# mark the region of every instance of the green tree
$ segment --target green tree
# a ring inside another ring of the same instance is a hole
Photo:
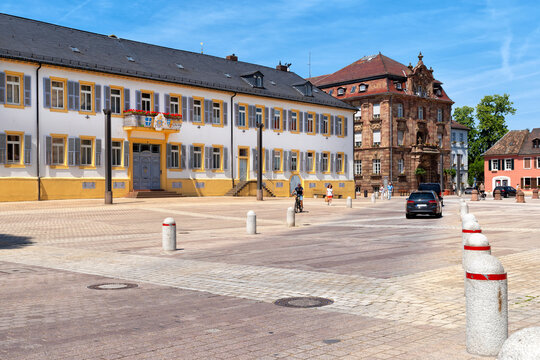
[[[504,94],[503,96],[497,95],[488,95],[484,97],[476,107],[476,116],[478,120],[478,136],[477,140],[479,144],[479,149],[482,153],[486,151],[508,132],[508,128],[505,121],[505,116],[509,114],[515,114],[516,110],[513,106],[513,102],[509,100],[509,94]]]

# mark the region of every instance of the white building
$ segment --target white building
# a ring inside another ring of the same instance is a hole
[[[456,189],[465,189],[468,185],[468,132],[471,130],[466,126],[452,120],[451,125],[451,151],[452,167],[456,170],[456,174],[453,179],[453,183]]]
[[[254,195],[256,174],[256,123],[264,122],[263,141],[263,179],[268,195],[287,196],[296,182],[301,180],[307,196],[323,193],[327,183],[333,184],[335,194],[346,196],[355,194],[352,171],[353,147],[352,115],[355,109],[315,88],[308,82],[281,65],[275,69],[239,61],[235,55],[222,58],[161,47],[72,29],[7,15],[0,17],[0,85],[0,201],[103,197],[105,189],[104,145],[104,107],[112,110],[113,193],[116,198],[134,191],[163,189],[190,196],[235,194]]]

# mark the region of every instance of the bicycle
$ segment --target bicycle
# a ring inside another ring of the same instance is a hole
[[[303,211],[303,208],[301,203],[300,198],[297,194],[295,197],[295,205],[294,207],[295,213],[298,213]]]

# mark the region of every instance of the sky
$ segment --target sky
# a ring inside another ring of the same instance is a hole
[[[291,70],[303,77],[333,73],[364,56],[381,53],[406,65],[416,63],[421,50],[425,65],[434,69],[434,76],[440,81],[456,107],[467,106],[475,107],[484,95],[508,93],[517,113],[506,118],[510,130],[540,127],[540,116],[537,110],[540,98],[540,2],[533,0],[492,0],[480,1],[458,0],[449,1],[331,0],[220,1],[214,0],[181,1],[175,0],[1,0],[0,12],[107,35],[114,34],[122,38],[196,52],[222,57],[234,53],[243,61],[274,67],[279,63],[292,63]]]

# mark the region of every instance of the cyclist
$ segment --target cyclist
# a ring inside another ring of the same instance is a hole
[[[296,195],[297,196],[299,201],[300,201],[300,208],[303,209],[303,190],[304,190],[300,183],[296,186],[296,187],[291,195],[292,196]]]

